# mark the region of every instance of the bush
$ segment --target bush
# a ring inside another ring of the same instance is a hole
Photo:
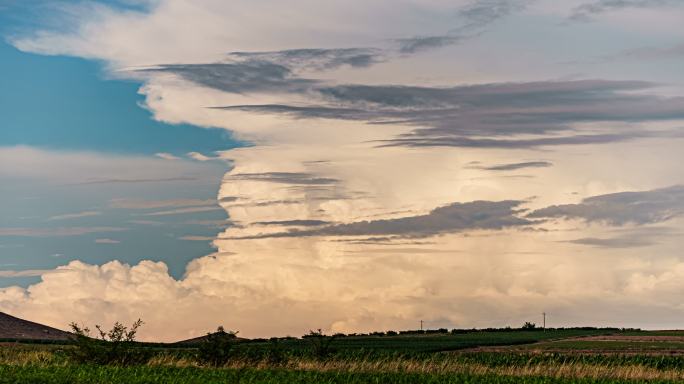
[[[314,357],[319,359],[323,359],[329,357],[334,351],[331,345],[336,338],[335,336],[326,336],[320,328],[316,331],[311,331],[306,335],[302,337],[309,342],[309,348],[310,354]]]
[[[73,340],[74,348],[70,348],[66,352],[69,358],[74,361],[80,363],[87,363],[103,365],[127,365],[144,364],[151,358],[151,351],[135,347],[135,340],[138,329],[144,324],[139,318],[129,329],[120,322],[116,322],[111,330],[105,331],[98,325],[95,326],[98,332],[98,337],[91,337],[91,332],[89,328],[81,326],[74,322],[70,324],[72,331],[75,336]]]
[[[231,331],[226,332],[223,326],[219,326],[216,332],[212,333],[208,333],[204,340],[198,347],[197,360],[203,364],[215,367],[224,366],[230,359],[233,348],[237,340],[236,336],[237,332]]]
[[[522,327],[523,330],[532,330],[536,329],[536,324],[534,323],[529,322],[525,322]]]

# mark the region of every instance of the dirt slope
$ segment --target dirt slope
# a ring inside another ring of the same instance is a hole
[[[71,335],[70,333],[54,328],[33,322],[25,320],[0,312],[0,339],[36,340],[67,340]]]

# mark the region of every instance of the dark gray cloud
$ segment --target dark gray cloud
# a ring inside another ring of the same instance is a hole
[[[298,185],[332,185],[338,183],[338,179],[319,177],[311,173],[288,172],[267,172],[265,173],[246,173],[232,174],[226,177],[227,180],[246,180]]]
[[[671,228],[658,226],[660,227],[643,227],[627,230],[613,231],[612,237],[589,237],[568,241],[569,243],[593,246],[594,247],[619,249],[643,247],[657,244],[661,239],[674,236],[677,237],[682,235]]]
[[[453,29],[442,35],[421,36],[399,39],[394,40],[399,44],[398,51],[403,54],[412,54],[428,50],[447,46],[457,44],[466,39],[474,37],[484,32],[485,28],[498,20],[508,16],[516,12],[522,11],[530,1],[528,0],[474,0],[458,12],[457,24]]]
[[[409,38],[397,39],[396,41],[399,45],[399,52],[403,54],[412,54],[424,51],[456,44],[465,39],[465,36],[435,35],[437,36],[418,36]]]
[[[296,77],[291,69],[283,65],[266,61],[250,60],[249,61],[229,63],[193,64],[177,64],[161,65],[154,68],[149,68],[138,70],[140,72],[165,72],[172,73],[194,83],[232,93],[271,92],[285,92],[290,93],[305,92],[318,82],[314,80]]]
[[[596,196],[584,199],[581,203],[576,204],[556,205],[537,210],[529,214],[528,218],[551,218],[582,219],[588,222],[601,222],[611,225],[619,226],[631,223],[638,224],[646,224],[666,221],[677,216],[684,214],[684,186],[679,185],[666,188],[637,192],[623,192]]]
[[[228,55],[236,59],[249,62],[269,62],[284,66],[290,69],[298,69],[329,70],[344,66],[357,67],[367,67],[377,63],[385,61],[387,59],[385,51],[377,48],[345,48],[343,49],[297,49],[276,51],[260,52],[233,52]]]
[[[669,6],[678,5],[682,4],[681,0],[597,0],[585,3],[574,8],[570,16],[570,19],[576,21],[586,21],[591,20],[593,16],[613,11],[630,8],[649,8]]]
[[[488,84],[440,88],[436,87],[348,85],[314,87],[307,93],[314,99],[318,95],[319,104],[302,106],[277,104],[259,105],[243,105],[220,107],[257,113],[280,114],[298,118],[318,118],[365,121],[374,124],[400,124],[417,127],[410,133],[384,142],[381,146],[450,146],[473,147],[522,148],[541,146],[604,143],[651,137],[677,135],[676,132],[658,132],[622,127],[599,131],[583,132],[577,128],[578,123],[599,122],[617,122],[627,124],[651,121],[684,119],[684,97],[667,98],[646,94],[647,89],[655,87],[652,83],[631,81],[580,80],[576,81],[549,81],[545,82]],[[536,135],[525,139],[510,139],[505,136]]]
[[[651,240],[636,237],[626,236],[621,237],[607,238],[595,238],[591,237],[578,239],[569,241],[569,243],[592,246],[602,248],[615,248],[619,249],[649,246],[653,244]]]
[[[527,161],[529,162],[524,162],[504,164],[494,165],[495,166],[477,167],[480,169],[492,171],[511,171],[528,168],[540,168],[549,167],[553,166],[553,163],[546,161]]]
[[[549,146],[572,145],[606,144],[646,138],[684,138],[684,132],[660,131],[649,132],[645,131],[629,131],[625,132],[606,134],[578,134],[560,137],[548,137],[532,139],[473,139],[465,137],[440,137],[422,138],[417,135],[407,138],[403,138],[381,141],[379,147],[432,147],[449,146],[454,147],[477,148],[523,149]]]
[[[476,201],[467,203],[455,203],[435,209],[426,214],[390,219],[373,220],[331,225],[309,230],[295,230],[272,234],[266,234],[240,238],[244,239],[282,237],[335,236],[399,236],[409,238],[422,238],[447,233],[452,233],[473,230],[499,230],[503,228],[528,225],[532,223],[530,220],[518,217],[519,212],[517,208],[523,201],[502,201],[498,202],[484,201]]]

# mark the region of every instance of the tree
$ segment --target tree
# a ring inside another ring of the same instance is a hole
[[[199,346],[197,356],[197,358],[201,363],[215,367],[223,366],[231,359],[231,352],[237,340],[237,332],[231,331],[226,332],[225,328],[220,325],[215,333],[208,333],[204,340]]]

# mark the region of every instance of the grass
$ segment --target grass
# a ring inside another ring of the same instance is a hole
[[[225,366],[218,368],[203,367],[194,357],[195,350],[191,348],[166,348],[157,344],[137,344],[137,348],[146,348],[154,352],[154,356],[147,364],[126,367],[79,364],[70,361],[66,352],[71,346],[45,344],[5,344],[0,347],[0,383],[256,383],[613,383],[634,382],[667,383],[684,382],[684,357],[665,354],[674,349],[684,352],[684,343],[671,341],[583,340],[572,337],[617,333],[613,330],[498,331],[493,332],[473,332],[386,336],[348,336],[335,339],[333,353],[324,357],[309,353],[310,341],[298,339],[281,340],[277,343],[278,359],[273,359],[273,343],[266,341],[240,342],[231,352],[231,358]],[[650,333],[639,332],[637,336],[654,336]],[[608,350],[615,353],[584,353],[588,351],[602,352]],[[555,348],[553,352],[545,352],[547,345]],[[533,345],[522,344],[540,342]]]
[[[620,351],[624,352],[631,351],[645,352],[652,351],[684,351],[684,342],[658,341],[627,341],[605,340],[593,340],[589,341],[575,340],[570,341],[558,341],[546,343],[538,345],[530,346],[530,348],[553,350],[579,350],[603,352],[614,351]]]
[[[136,384],[140,383],[191,384],[238,383],[253,384],[298,383],[305,384],[338,383],[342,384],[379,383],[415,384],[452,383],[477,384],[504,383],[539,384],[545,383],[574,384],[611,384],[624,383],[625,379],[589,378],[564,378],[545,376],[513,376],[489,374],[385,372],[324,371],[281,369],[206,369],[190,367],[183,368],[171,367],[148,367],[76,366],[43,367],[37,366],[0,366],[0,383],[25,384],[66,384],[123,383]],[[669,380],[634,380],[630,382],[667,383],[676,382]]]

